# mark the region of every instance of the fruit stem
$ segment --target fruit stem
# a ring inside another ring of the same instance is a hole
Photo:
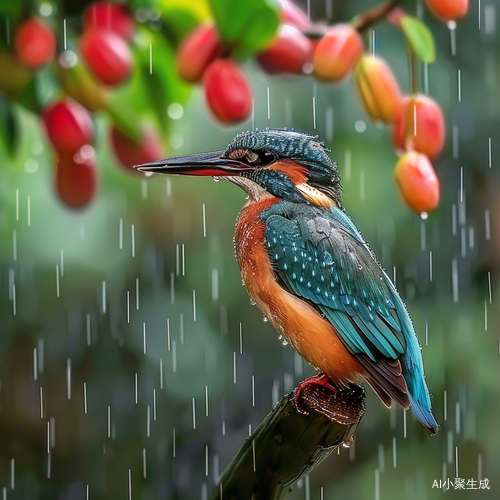
[[[366,31],[369,27],[385,18],[388,18],[393,11],[397,10],[401,11],[398,5],[403,0],[392,0],[383,3],[370,10],[360,14],[355,17],[352,22],[353,27],[360,33]],[[314,24],[308,29],[302,31],[303,34],[311,40],[318,40],[322,38],[328,30],[329,26],[317,23],[319,24]],[[389,18],[388,20],[392,22]]]
[[[406,43],[408,58],[409,83],[409,95],[414,96],[418,90],[417,79],[416,60],[414,52],[410,45]]]
[[[355,17],[352,23],[353,27],[361,33],[365,31],[374,24],[387,17],[398,5],[403,0],[391,0],[383,3],[377,6],[372,9],[362,13]]]

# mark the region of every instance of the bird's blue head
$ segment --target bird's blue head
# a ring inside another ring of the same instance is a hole
[[[334,205],[341,206],[340,198],[341,186],[337,163],[331,160],[327,149],[318,137],[292,130],[282,129],[256,130],[238,134],[225,150],[165,159],[136,167],[145,172],[213,176],[221,176],[240,186],[254,199],[269,195],[297,203],[313,203],[326,208]]]

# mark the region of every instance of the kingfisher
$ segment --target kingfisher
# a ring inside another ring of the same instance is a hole
[[[238,134],[225,150],[168,158],[137,166],[142,172],[220,177],[237,185],[247,194],[247,201],[237,217],[234,241],[236,257],[243,282],[253,303],[257,305],[283,338],[309,363],[319,372],[312,382],[330,387],[330,380],[338,387],[344,387],[351,383],[358,384],[364,379],[388,408],[394,399],[404,409],[411,408],[417,418],[433,436],[439,427],[432,413],[430,397],[425,381],[421,351],[417,335],[407,309],[397,290],[343,206],[341,200],[342,186],[337,164],[329,156],[330,151],[318,137],[294,130],[282,129],[258,129]]]

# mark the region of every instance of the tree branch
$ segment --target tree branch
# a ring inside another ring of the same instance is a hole
[[[375,7],[356,16],[352,22],[353,27],[361,33],[367,30],[368,28],[387,17],[398,5],[403,0],[389,0]],[[318,40],[323,37],[331,26],[325,25],[319,23],[317,24],[313,24],[310,29],[301,31],[310,39],[313,40]]]
[[[362,32],[364,31],[374,24],[385,18],[402,0],[391,0],[381,4],[370,10],[360,14],[355,18],[352,24],[358,31]]]
[[[365,391],[360,387],[352,384],[347,388],[337,388],[335,392],[321,386],[310,384],[301,389],[298,401],[300,412],[294,404],[295,390],[286,395],[264,419],[242,446],[220,476],[219,484],[213,496],[213,500],[281,500],[286,496],[293,484],[312,470],[340,445],[351,446],[356,428],[365,412]]]

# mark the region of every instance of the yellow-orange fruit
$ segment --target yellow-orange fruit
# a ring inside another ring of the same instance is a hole
[[[397,81],[390,69],[384,61],[371,55],[365,55],[360,60],[355,69],[354,78],[356,88],[361,102],[367,114],[372,120],[385,123],[389,123],[393,121],[401,101],[401,94]]]
[[[287,73],[298,74],[302,73],[303,65],[310,59],[312,51],[312,44],[310,40],[296,28],[290,25],[282,24],[279,29],[277,38],[273,41],[269,47],[258,55],[257,59],[262,68],[269,74]]]
[[[404,151],[417,151],[427,155],[430,158],[434,158],[441,150],[444,144],[444,136],[445,132],[443,115],[439,105],[429,97],[422,95],[418,95],[411,97],[407,96],[402,100],[395,117],[393,124],[392,137],[394,148]]]
[[[323,80],[333,82],[338,81],[350,74],[358,62],[363,52],[363,43],[360,35],[352,25],[348,24],[337,24],[330,29],[318,43],[315,49],[313,57],[314,72],[317,77]]]
[[[434,210],[437,206],[439,202],[439,182],[432,166],[428,158],[423,154],[416,152],[409,152],[400,158],[396,165],[394,173],[394,179],[401,197],[407,206],[413,211],[419,214],[428,213]]]
[[[467,0],[424,0],[425,3],[435,16],[442,20],[447,21],[451,20],[456,21],[461,19],[468,13],[469,1]]]

